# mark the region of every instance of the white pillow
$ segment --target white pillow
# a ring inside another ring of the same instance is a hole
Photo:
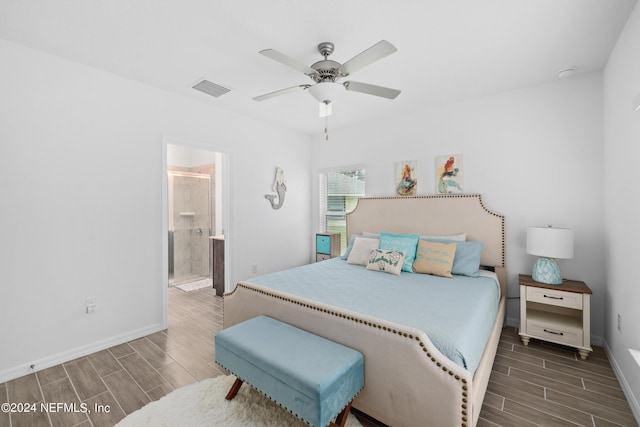
[[[379,245],[379,240],[375,239],[368,238],[356,237],[354,242],[353,247],[348,257],[347,262],[349,264],[363,265],[367,265],[369,261],[371,254],[372,250],[378,249]]]
[[[445,240],[458,241],[462,242],[466,241],[466,233],[457,233],[459,234],[447,235],[431,235],[425,236],[421,235],[420,238],[424,240]]]

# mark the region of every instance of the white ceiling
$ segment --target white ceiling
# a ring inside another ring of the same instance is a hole
[[[330,125],[334,129],[480,96],[553,80],[560,69],[574,66],[580,74],[602,69],[637,0],[409,0],[392,2],[387,0],[73,0],[0,0],[0,38],[12,41],[247,115],[309,134],[323,133],[324,119],[319,119],[317,102],[305,90],[262,102],[253,101],[252,97],[283,88],[313,82],[302,74],[257,53],[271,47],[310,65],[322,58],[316,49],[318,43],[328,41],[335,43],[335,53],[329,58],[342,63],[384,38],[397,46],[397,52],[353,74],[349,79],[403,90],[398,98],[391,100],[350,92],[334,103]],[[231,89],[227,94],[215,99],[190,88],[203,77]]]

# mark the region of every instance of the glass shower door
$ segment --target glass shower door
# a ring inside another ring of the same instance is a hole
[[[210,277],[210,247],[211,207],[210,198],[211,184],[210,176],[202,174],[169,171],[169,282],[170,286]]]

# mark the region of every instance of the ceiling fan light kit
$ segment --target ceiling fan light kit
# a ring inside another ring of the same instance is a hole
[[[319,102],[324,103],[330,103],[334,101],[338,98],[344,93],[346,88],[342,84],[327,81],[325,82],[321,82],[311,86],[308,89],[309,93]]]
[[[258,52],[262,55],[281,63],[302,73],[311,78],[316,84],[303,84],[279,90],[252,98],[257,101],[263,101],[280,95],[306,89],[320,104],[321,117],[331,114],[330,104],[346,91],[352,91],[394,100],[401,92],[400,90],[354,81],[337,82],[342,78],[393,53],[397,50],[392,44],[383,39],[369,48],[342,64],[327,58],[333,53],[335,47],[333,43],[329,42],[320,43],[317,47],[319,53],[325,58],[316,62],[309,67],[300,61],[273,49],[266,49]]]

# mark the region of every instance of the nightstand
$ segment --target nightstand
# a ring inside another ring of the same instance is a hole
[[[316,236],[316,262],[326,260],[331,258],[340,256],[340,234],[324,233],[317,233]]]
[[[590,297],[592,292],[583,281],[565,280],[559,285],[550,285],[534,281],[530,275],[521,275],[519,276],[520,294],[520,335],[524,345],[528,345],[531,337],[577,348],[582,360],[585,360],[592,349],[590,345]]]

